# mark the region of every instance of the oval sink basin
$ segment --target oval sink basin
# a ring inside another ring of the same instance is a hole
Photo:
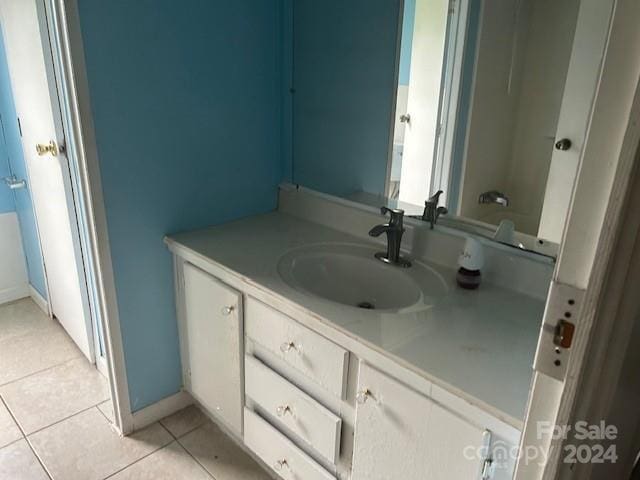
[[[290,286],[296,290],[338,303],[356,308],[393,311],[429,306],[448,292],[448,287],[439,273],[421,262],[413,261],[411,267],[405,268],[386,264],[373,257],[379,249],[366,246],[347,244],[317,244],[298,248],[290,251],[281,258],[278,265],[278,271],[282,279]]]

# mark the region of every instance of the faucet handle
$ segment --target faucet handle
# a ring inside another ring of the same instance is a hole
[[[392,209],[385,206],[381,206],[381,212],[383,215],[390,214],[390,224],[393,225],[398,225],[396,224],[402,225],[404,214],[404,210],[400,209]]]

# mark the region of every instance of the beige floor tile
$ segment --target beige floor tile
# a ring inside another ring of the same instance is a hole
[[[5,446],[21,438],[22,438],[22,433],[14,421],[11,415],[1,400],[0,403],[0,448]]]
[[[108,400],[98,405],[98,408],[107,419],[110,423],[114,423],[114,418],[115,418],[113,406],[111,400]]]
[[[202,425],[208,421],[207,417],[202,413],[200,409],[193,405],[192,405],[180,410],[180,411],[161,420],[162,425],[169,430],[174,437],[178,438],[188,433]]]
[[[0,305],[0,342],[9,339],[46,328],[57,324],[57,322],[46,315],[31,299],[29,298],[6,304]]]
[[[109,398],[108,384],[104,377],[84,358],[79,358],[5,385],[0,388],[0,393],[20,426],[27,435],[104,401]]]
[[[184,449],[178,442],[174,442],[158,451],[146,457],[113,476],[108,480],[211,480],[212,478]]]
[[[29,437],[35,450],[54,480],[99,480],[119,471],[146,456],[172,442],[172,437],[158,422],[128,437],[122,438],[112,430],[108,421],[97,408],[92,408],[38,432]]]
[[[33,453],[26,440],[22,439],[0,449],[0,479],[5,480],[48,480],[49,478]]]
[[[59,324],[52,324],[47,327],[19,335],[0,341],[0,384],[5,384],[81,356],[81,353]]]
[[[231,440],[216,426],[209,421],[202,426],[178,440],[184,448],[198,460],[216,480],[271,480],[270,476],[252,459]]]

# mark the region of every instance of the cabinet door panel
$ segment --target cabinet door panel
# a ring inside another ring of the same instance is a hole
[[[484,446],[485,431],[463,420],[417,392],[365,364],[361,364],[359,380],[359,392],[368,392],[364,397],[359,393],[360,399],[366,398],[363,403],[358,403],[356,411],[355,438],[352,480],[387,480],[392,479],[415,480],[474,480],[480,477],[483,460],[476,452]]]
[[[242,430],[242,386],[241,375],[242,345],[242,297],[241,293],[220,282],[210,275],[191,264],[185,263],[184,268],[186,328],[189,368],[189,377],[186,385],[194,397],[206,408],[221,419],[231,430],[240,435]]]

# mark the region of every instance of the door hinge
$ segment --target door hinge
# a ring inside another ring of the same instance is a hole
[[[450,14],[454,14],[456,11],[456,0],[451,0],[449,4],[449,8],[448,13]]]
[[[436,137],[439,138],[441,136],[443,128],[443,124],[441,122],[436,128]]]

